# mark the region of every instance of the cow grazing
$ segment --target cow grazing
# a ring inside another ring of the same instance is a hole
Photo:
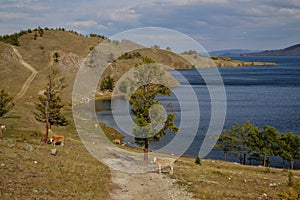
[[[2,138],[3,132],[5,129],[6,131],[6,126],[4,125],[0,125],[0,138]]]
[[[161,174],[161,169],[165,167],[170,167],[170,174],[173,174],[173,168],[175,159],[174,161],[174,159],[164,158],[160,158],[154,157],[154,161],[153,159],[154,163],[156,163],[158,165],[159,169],[159,174]]]
[[[58,142],[61,146],[64,146],[64,136],[60,136],[59,135],[55,136],[53,136],[50,138],[50,142],[55,146]]]
[[[112,142],[115,144],[119,144],[120,145],[121,144],[121,140],[119,139],[114,139]]]

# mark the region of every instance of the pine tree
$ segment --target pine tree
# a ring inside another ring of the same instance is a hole
[[[47,128],[51,128],[51,125],[61,126],[65,126],[69,124],[65,117],[62,113],[62,109],[64,108],[64,104],[62,101],[60,96],[63,89],[67,86],[65,83],[65,78],[63,77],[57,77],[59,72],[59,71],[55,69],[47,76],[48,80],[44,94],[38,96],[39,103],[36,103],[36,106],[37,112],[34,113],[36,119],[39,121],[46,123],[46,135],[45,142],[46,142],[48,135],[47,136],[48,130],[49,129]],[[49,123],[50,127],[48,127],[48,123]]]
[[[277,154],[279,137],[280,135],[276,128],[271,126],[265,126],[264,130],[258,131],[253,131],[249,133],[248,138],[248,143],[249,151],[253,151],[256,152],[259,157],[263,156],[263,166],[266,166],[267,162],[267,156],[272,156]]]
[[[131,107],[131,112],[133,116],[133,120],[135,124],[132,131],[135,138],[135,143],[139,146],[144,148],[144,161],[147,162],[148,160],[148,151],[150,142],[156,142],[165,136],[167,130],[174,133],[178,132],[179,129],[176,126],[174,122],[176,115],[175,113],[169,113],[166,117],[163,112],[163,108],[160,103],[156,98],[160,93],[160,95],[169,96],[171,95],[171,90],[165,86],[153,83],[150,82],[156,79],[157,80],[163,80],[164,75],[165,71],[158,67],[154,65],[145,64],[145,67],[137,68],[134,74],[134,78],[130,80],[125,81],[121,84],[119,89],[123,92],[128,94],[128,90],[130,90],[136,86],[140,86],[130,95],[129,103]]]
[[[296,136],[291,132],[287,133],[285,133],[281,135],[280,140],[280,145],[279,143],[280,148],[279,155],[281,158],[290,162],[290,168],[293,169],[294,165],[294,160],[296,159],[300,159],[300,136]]]
[[[222,133],[218,139],[217,144],[216,142],[215,148],[217,148],[223,150],[224,155],[224,159],[226,162],[227,158],[227,154],[230,153],[236,155],[238,154],[235,151],[238,143],[238,139],[235,136],[231,130],[227,129],[225,129]]]
[[[9,96],[9,94],[8,94],[2,89],[0,92],[0,118],[2,118],[14,105],[13,101],[13,97]]]

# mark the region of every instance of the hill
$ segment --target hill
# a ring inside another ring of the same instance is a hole
[[[250,53],[242,54],[242,56],[300,56],[300,44],[297,44],[283,49],[273,50],[268,50],[260,52]]]
[[[237,49],[226,49],[228,50],[223,50],[213,51],[209,52],[209,55],[212,56],[224,56],[228,57],[239,56],[242,54],[250,53],[259,52],[258,50],[253,50]]]

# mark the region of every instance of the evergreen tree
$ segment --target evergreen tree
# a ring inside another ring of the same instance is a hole
[[[14,98],[8,95],[10,94],[6,93],[3,89],[0,92],[0,119],[14,106],[13,99]]]
[[[231,131],[233,136],[237,138],[237,150],[241,153],[242,157],[242,164],[246,165],[246,158],[248,150],[248,144],[247,137],[249,133],[249,132],[253,131],[254,128],[255,130],[255,126],[248,121],[247,121],[243,124],[237,124],[233,125]]]
[[[272,156],[277,154],[278,147],[278,143],[280,135],[276,128],[271,126],[265,126],[264,130],[258,131],[252,131],[248,136],[248,144],[249,150],[256,152],[259,157],[263,156],[263,166],[266,166],[267,162],[267,156]]]
[[[60,71],[53,69],[51,73],[47,76],[48,80],[44,94],[38,97],[39,101],[36,105],[37,112],[34,113],[35,117],[38,121],[45,122],[47,123],[47,120],[46,115],[48,115],[48,121],[51,129],[51,125],[61,126],[65,126],[68,125],[68,122],[62,113],[62,109],[64,108],[64,105],[60,97],[61,93],[66,86],[64,77],[57,77],[59,72]]]
[[[171,96],[171,90],[165,86],[153,83],[149,83],[154,80],[163,80],[164,75],[165,71],[158,67],[153,65],[146,65],[146,67],[137,68],[134,74],[135,79],[131,79],[126,81],[121,84],[120,89],[123,92],[128,94],[128,90],[130,90],[136,86],[140,86],[130,95],[129,103],[131,107],[131,112],[135,118],[133,120],[135,123],[133,130],[133,134],[135,137],[135,143],[139,146],[144,148],[144,161],[148,161],[148,151],[150,142],[156,142],[165,136],[168,131],[175,133],[179,130],[174,123],[176,116],[174,113],[170,113],[166,116],[164,115],[162,106],[161,106],[160,102],[156,99],[157,95]]]
[[[300,159],[300,136],[296,136],[291,132],[287,133],[281,134],[279,146],[280,147],[279,156],[284,160],[286,160],[290,162],[290,168],[293,169],[294,165],[294,160],[296,159]]]
[[[106,90],[113,91],[114,85],[115,80],[111,77],[109,75],[107,78],[106,76],[102,82],[101,81],[100,88],[102,90]]]
[[[231,153],[237,156],[237,153],[235,151],[238,143],[238,139],[235,136],[231,130],[227,129],[225,129],[222,133],[218,139],[217,144],[216,142],[215,148],[217,148],[223,150],[224,154],[224,159],[226,162],[227,158],[227,154],[230,153]]]

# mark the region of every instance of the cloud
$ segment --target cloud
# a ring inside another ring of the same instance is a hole
[[[106,12],[105,15],[107,15],[109,20],[112,21],[116,22],[131,23],[136,22],[139,18],[139,13],[138,15],[134,9],[129,7],[124,7],[126,8],[111,9]],[[103,14],[102,14],[98,17],[103,17]]]
[[[12,8],[19,9],[24,9],[34,11],[42,11],[47,10],[51,7],[43,5],[40,5],[38,1],[34,0],[14,0],[12,1],[8,1],[8,3],[3,3],[5,4],[0,5],[0,8],[5,9],[14,9]]]
[[[3,19],[14,19],[27,18],[29,15],[27,13],[23,13],[9,12],[4,12],[0,11],[0,18]]]
[[[227,0],[163,0],[165,1],[161,1],[163,2],[171,4],[178,6],[189,5],[193,5],[210,4],[221,4],[226,3],[229,1]]]
[[[69,25],[73,27],[84,27],[93,28],[97,28],[101,30],[102,29],[106,29],[107,27],[105,26],[100,24],[94,20],[88,20],[86,21],[81,21],[71,22]]]

